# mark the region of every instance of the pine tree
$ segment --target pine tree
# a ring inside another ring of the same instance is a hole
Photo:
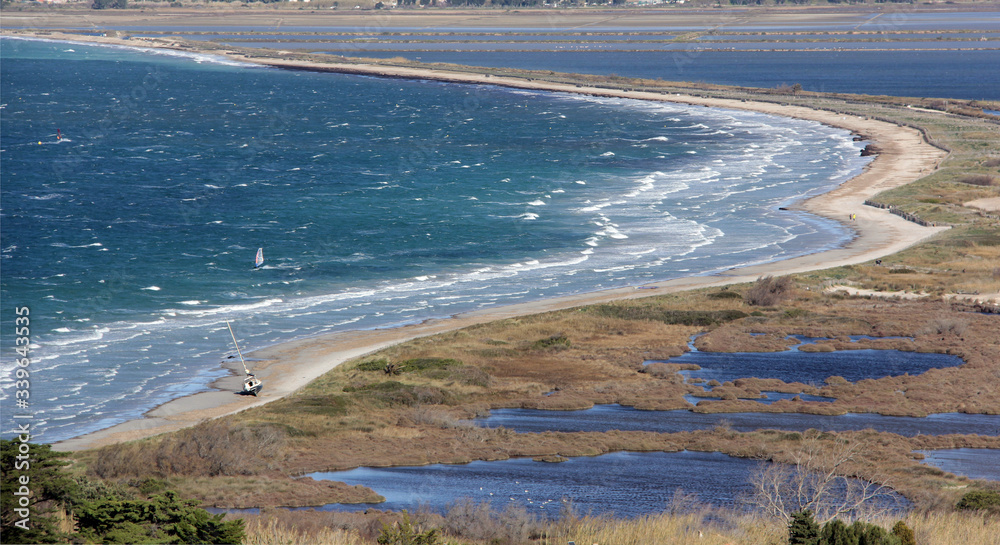
[[[812,511],[804,510],[792,514],[791,520],[789,526],[789,545],[818,545],[819,541],[819,527],[813,517]]]
[[[0,440],[0,465],[4,473],[0,490],[0,515],[4,543],[55,543],[64,542],[68,539],[57,530],[54,515],[62,505],[68,503],[77,484],[59,469],[68,464],[59,453],[52,451],[50,445],[23,443],[19,441]],[[28,517],[22,515],[30,513]]]
[[[856,536],[853,536],[844,522],[839,519],[834,519],[824,525],[820,533],[819,545],[857,545],[857,541]]]

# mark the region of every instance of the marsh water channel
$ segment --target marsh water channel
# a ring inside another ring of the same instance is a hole
[[[958,449],[946,449],[917,451],[925,456],[923,463],[953,474],[974,479],[983,479],[1000,481],[1000,449],[982,449],[960,448]]]
[[[326,505],[323,510],[403,509],[414,510],[422,507],[441,512],[459,499],[468,499],[500,510],[512,505],[544,517],[555,517],[570,504],[578,512],[633,517],[664,511],[676,493],[683,493],[711,506],[742,509],[752,489],[748,479],[762,462],[715,453],[684,451],[680,452],[618,452],[600,456],[571,458],[559,463],[520,459],[452,465],[440,464],[419,467],[361,468],[346,471],[313,473],[306,476],[370,487],[387,499],[378,505]],[[1000,415],[935,414],[922,418],[885,416],[876,414],[848,414],[836,416],[789,413],[751,413],[700,414],[689,410],[644,411],[618,405],[599,405],[587,410],[563,411],[500,409],[469,424],[487,427],[505,427],[519,433],[633,431],[668,433],[706,429],[721,425],[739,432],[767,429],[799,431],[810,429],[833,431],[871,429],[911,436],[922,434],[959,434],[1000,435]],[[699,363],[701,370],[686,373],[729,379],[751,376],[818,383],[835,374],[853,381],[890,375],[919,374],[931,368],[961,365],[959,358],[938,354],[920,354],[890,350],[844,350],[833,352],[804,352],[796,349],[817,339],[797,337],[800,344],[785,352],[724,354],[693,351],[669,362]],[[901,496],[891,495],[882,499],[902,508],[908,503]],[[925,453],[928,461],[936,460],[933,452]],[[990,465],[981,458],[975,458],[979,466]],[[963,457],[988,454],[981,451]]]
[[[556,518],[570,507],[575,514],[613,515],[620,518],[631,518],[665,511],[671,507],[675,497],[684,497],[687,509],[696,504],[739,510],[749,507],[749,498],[753,491],[748,479],[761,462],[714,452],[681,451],[677,452],[619,452],[593,457],[576,457],[557,463],[520,458],[489,462],[478,461],[460,465],[437,464],[417,467],[363,468],[346,471],[309,474],[314,479],[328,479],[371,488],[386,498],[385,503],[356,505],[330,504],[320,509],[358,511],[373,508],[398,511],[424,508],[441,513],[460,500],[468,500],[501,511],[511,506],[545,518]],[[904,509],[909,505],[907,499],[888,491],[879,501],[893,508]]]

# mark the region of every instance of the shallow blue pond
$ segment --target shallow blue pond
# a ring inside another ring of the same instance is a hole
[[[554,518],[570,503],[577,513],[610,514],[629,518],[664,511],[677,491],[694,494],[701,503],[741,510],[746,504],[745,499],[752,491],[747,479],[760,462],[716,453],[683,451],[674,453],[654,452],[618,452],[595,457],[578,457],[559,463],[539,462],[524,458],[457,465],[438,464],[418,467],[368,468],[306,475],[318,480],[323,479],[370,487],[387,499],[386,503],[357,505],[330,504],[324,510],[404,509],[411,510],[424,506],[439,512],[458,499],[467,498],[500,510],[510,505],[519,506],[538,516]],[[905,507],[907,501],[896,494],[886,500]]]
[[[644,363],[696,364],[702,369],[679,372],[689,379],[697,378],[722,382],[751,377],[780,379],[784,381],[820,385],[830,376],[840,376],[851,382],[867,379],[876,379],[888,376],[918,375],[932,368],[945,368],[961,365],[964,360],[954,355],[908,352],[893,350],[840,350],[833,352],[801,352],[797,346],[789,350],[778,352],[747,352],[731,353],[692,351],[668,360],[652,360]]]
[[[950,473],[975,479],[983,479],[1000,481],[1000,449],[982,449],[961,448],[957,449],[947,449],[918,451],[925,455],[924,464],[933,466]]]

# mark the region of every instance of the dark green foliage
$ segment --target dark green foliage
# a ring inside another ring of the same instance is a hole
[[[708,326],[732,321],[747,317],[746,313],[736,310],[704,311],[695,311],[673,310],[664,308],[648,306],[627,306],[612,304],[590,306],[586,311],[607,317],[629,320],[659,321],[669,325]]]
[[[143,479],[136,483],[136,486],[141,493],[147,495],[163,491],[167,488],[167,482],[163,480],[150,477]]]
[[[330,416],[339,416],[347,413],[348,402],[343,396],[331,395],[316,395],[292,399],[288,404],[277,405],[268,408],[274,412],[284,412],[281,410],[286,408],[291,412],[304,412],[312,414]],[[343,391],[347,392],[349,387],[345,387]]]
[[[455,359],[443,358],[416,358],[403,361],[400,366],[404,372],[415,372],[461,366],[463,365],[461,361]]]
[[[819,528],[810,510],[804,510],[792,514],[789,526],[789,545],[817,545],[819,537]]]
[[[817,545],[901,545],[901,538],[895,534],[891,534],[884,529],[876,525],[860,521],[856,521],[849,526],[837,518],[824,525],[819,535]],[[909,530],[901,520],[895,527],[901,526]],[[912,529],[910,535],[912,539]]]
[[[725,290],[709,294],[708,297],[716,299],[742,299],[742,294],[735,291]]]
[[[85,476],[75,477],[76,485],[73,495],[73,504],[80,504],[100,499],[135,499],[135,492],[137,488],[141,488],[146,479],[129,482],[119,481],[107,481],[90,479]],[[160,481],[157,479],[148,479],[154,481]]]
[[[956,509],[967,510],[979,510],[996,509],[1000,508],[1000,493],[988,490],[973,490],[965,494],[956,505]]]
[[[824,525],[820,533],[820,539],[819,543],[823,545],[848,545],[856,543],[850,535],[847,525],[842,521],[838,519],[834,519]]]
[[[535,341],[531,346],[531,350],[562,350],[570,347],[570,340],[564,335],[561,334],[557,335],[553,335],[548,338]]]
[[[855,521],[848,529],[853,532],[853,535],[857,536],[857,545],[899,545],[899,539],[884,529],[876,525],[860,521]]]
[[[61,459],[58,453],[52,452],[50,446],[10,440],[0,440],[0,465],[3,469],[3,478],[0,487],[0,518],[4,543],[51,543],[64,542],[66,538],[57,532],[53,514],[61,504],[71,504],[73,496],[79,487],[75,481],[59,470],[69,463]]]
[[[459,360],[447,358],[416,358],[399,362],[391,362],[385,359],[379,359],[363,362],[357,365],[358,370],[367,372],[374,371],[380,371],[390,375],[397,375],[405,373],[417,372],[463,366],[463,363]]]
[[[414,528],[411,522],[408,514],[404,512],[402,521],[398,522],[392,526],[383,523],[381,535],[377,539],[378,545],[439,545],[438,533],[437,529],[430,529],[425,532],[421,532],[419,528]]]
[[[785,310],[783,314],[785,318],[792,319],[807,315],[810,313],[804,309],[795,308],[791,309]]]
[[[362,362],[358,364],[356,368],[361,371],[383,371],[390,362],[383,358],[384,359],[379,359]]]
[[[226,522],[222,521],[223,515],[212,515],[203,509],[197,508],[194,500],[180,500],[174,492],[168,490],[165,494],[153,497],[150,501],[105,499],[83,504],[76,512],[79,529],[79,536],[86,540],[104,543],[197,543],[226,544],[241,543],[244,536],[243,519]]]
[[[896,536],[899,539],[900,545],[916,545],[915,533],[904,521],[900,520],[892,527],[892,535]]]
[[[450,399],[449,395],[444,391],[438,388],[427,386],[418,386],[406,384],[396,381],[386,381],[368,384],[357,388],[357,392],[369,399],[379,401],[389,406],[414,406],[420,404],[439,404],[444,403]]]
[[[29,466],[18,464],[21,442],[3,440],[0,444],[4,474],[2,495],[3,505],[3,543],[56,543],[79,542],[116,543],[204,543],[218,544],[241,543],[244,537],[243,520],[222,522],[223,515],[213,516],[203,509],[197,508],[194,500],[180,500],[175,492],[169,491],[148,501],[133,499],[133,492],[123,485],[92,480],[83,477],[71,478],[60,469],[67,464],[49,446],[26,443]],[[30,489],[30,523],[27,530],[14,525],[22,517],[17,512],[20,495],[14,495],[20,485]],[[61,510],[76,517],[77,534],[60,534],[56,529],[52,514]],[[167,485],[163,480],[147,478],[132,483],[141,490],[157,490]],[[28,485],[21,484],[21,475],[27,479]]]

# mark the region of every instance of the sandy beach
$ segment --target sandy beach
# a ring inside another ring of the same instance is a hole
[[[232,59],[284,68],[432,80],[458,83],[498,85],[517,88],[678,103],[702,107],[739,109],[815,121],[865,135],[882,150],[875,160],[860,174],[830,192],[801,203],[797,208],[844,223],[856,234],[848,246],[782,261],[732,270],[709,276],[700,276],[487,309],[393,329],[343,332],[287,343],[251,352],[248,356],[261,360],[254,368],[266,387],[257,399],[234,394],[240,387],[242,369],[238,360],[223,363],[235,373],[212,384],[217,390],[179,398],[157,407],[142,418],[52,445],[57,450],[81,450],[170,432],[282,398],[344,362],[402,341],[505,318],[627,298],[644,297],[668,292],[753,281],[763,275],[783,275],[871,261],[907,248],[940,232],[948,227],[922,227],[883,210],[866,206],[862,202],[883,191],[912,182],[934,171],[947,153],[927,143],[919,131],[890,123],[805,107],[769,103],[563,85],[534,80],[381,65],[324,63],[230,54]],[[169,42],[157,39],[118,40],[113,38],[47,33],[45,39],[97,42],[134,47],[171,47]]]

